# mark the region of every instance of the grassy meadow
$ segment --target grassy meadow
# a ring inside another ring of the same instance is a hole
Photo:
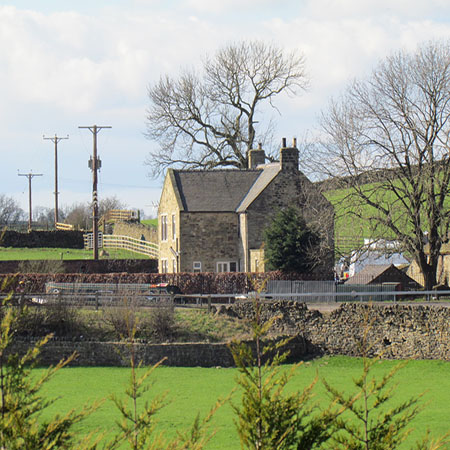
[[[0,260],[67,260],[92,259],[93,255],[92,250],[59,248],[22,248],[0,247]],[[99,259],[148,259],[148,256],[125,250],[108,248],[107,251],[110,256],[99,256]]]
[[[156,432],[163,432],[166,437],[174,436],[177,430],[189,428],[198,412],[204,416],[214,404],[218,397],[227,397],[236,385],[235,378],[238,374],[237,370],[232,368],[181,368],[161,367],[156,369],[151,379],[154,383],[148,394],[149,398],[166,393],[167,404],[158,414]],[[411,361],[395,378],[396,386],[394,402],[398,403],[424,392],[424,396],[421,402],[426,407],[412,423],[414,431],[402,448],[406,450],[413,447],[413,443],[429,429],[434,437],[450,431],[450,362],[434,361]],[[124,390],[129,380],[130,372],[128,368],[64,368],[46,385],[44,394],[52,398],[57,396],[58,400],[47,410],[47,414],[66,411],[100,399],[107,399],[113,393],[120,395]],[[360,375],[362,365],[360,359],[346,357],[328,357],[305,363],[297,369],[296,374],[288,386],[292,390],[299,390],[311,383],[318,373],[319,379],[314,390],[316,401],[322,405],[327,405],[329,400],[319,378],[324,378],[332,385],[348,392],[353,392],[352,379]],[[233,421],[234,417],[231,406],[228,402],[216,412],[211,427],[216,433],[206,449],[240,449],[239,442]],[[111,436],[119,415],[111,401],[107,400],[79,428],[80,433],[86,434],[94,430],[100,430]],[[381,361],[373,371],[379,378],[398,362],[393,361]],[[232,397],[232,402],[238,403],[240,394],[237,390]]]

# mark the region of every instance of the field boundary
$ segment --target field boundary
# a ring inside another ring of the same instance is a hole
[[[159,255],[159,245],[151,242],[133,238],[129,236],[117,235],[111,235],[99,233],[99,247],[107,248],[122,249],[137,253],[146,255],[154,259],[158,259]],[[93,249],[93,244],[92,233],[86,233],[84,236],[84,247],[87,249]]]

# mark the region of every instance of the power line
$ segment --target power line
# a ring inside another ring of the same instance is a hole
[[[28,231],[30,232],[32,229],[32,191],[31,182],[33,177],[38,176],[43,176],[43,174],[34,174],[31,172],[24,174],[18,173],[18,176],[24,176],[28,178],[29,190],[29,212]]]
[[[43,135],[43,140],[51,140],[54,144],[54,164],[55,170],[54,168],[55,178],[55,189],[54,193],[55,197],[55,204],[54,217],[55,227],[59,220],[58,219],[59,214],[58,213],[58,193],[59,195],[58,188],[58,160],[57,156],[58,148],[58,143],[60,140],[69,139],[69,136],[63,137],[58,137],[55,133],[55,137],[46,137]]]

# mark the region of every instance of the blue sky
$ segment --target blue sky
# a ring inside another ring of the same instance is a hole
[[[203,56],[224,44],[241,39],[264,39],[284,47],[288,51],[295,49],[304,53],[311,86],[308,91],[295,98],[281,97],[275,101],[280,114],[272,112],[277,125],[276,136],[289,138],[314,133],[318,116],[332,95],[337,95],[352,78],[364,76],[381,59],[399,49],[414,50],[419,43],[432,39],[450,39],[450,3],[446,0],[308,0],[94,0],[2,0],[0,6],[0,126],[2,162],[0,167],[3,193],[14,197],[27,210],[28,192],[26,178],[17,176],[17,171],[45,174],[33,180],[33,205],[52,207],[54,200],[53,148],[51,142],[42,140],[42,136],[69,135],[70,139],[59,144],[59,201],[62,206],[90,200],[92,184],[87,162],[92,152],[92,134],[77,127],[96,124],[113,126],[99,134],[98,151],[103,163],[99,178],[99,196],[115,195],[130,207],[142,209],[148,214],[154,213],[153,205],[159,200],[162,179],[150,179],[144,162],[150,147],[158,145],[144,138],[148,86],[164,74],[176,76],[181,67],[199,66]]]

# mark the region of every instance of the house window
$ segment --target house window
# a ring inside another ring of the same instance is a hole
[[[172,240],[175,241],[176,239],[176,229],[175,218],[175,214],[172,214]]]
[[[161,273],[168,273],[168,260],[166,259],[161,259]]]
[[[202,270],[202,265],[200,261],[194,261],[193,264],[193,272],[196,273],[200,273]]]
[[[167,241],[167,217],[166,215],[162,215],[161,218],[161,241]]]
[[[172,261],[172,272],[175,273],[177,272],[177,262],[175,258],[173,258]]]
[[[219,272],[236,272],[237,270],[237,263],[234,261],[230,261],[228,262],[217,262],[216,267],[216,271]]]

